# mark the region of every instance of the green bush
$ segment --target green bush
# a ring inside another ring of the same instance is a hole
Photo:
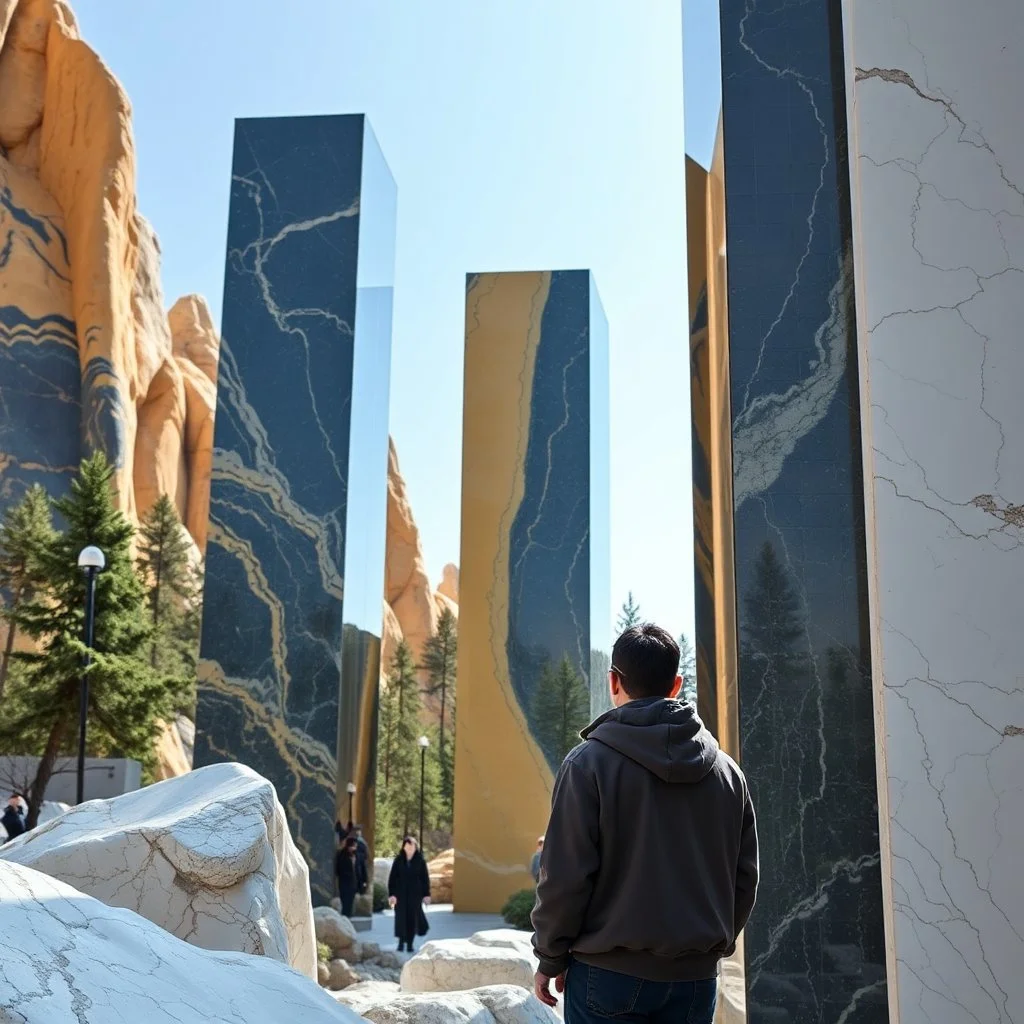
[[[325,963],[329,963],[332,958],[330,948],[325,942],[318,942],[317,947],[318,961]]]
[[[379,882],[374,882],[373,887],[373,899],[372,908],[374,913],[382,913],[388,906],[388,891],[386,886]]]
[[[501,913],[506,924],[513,928],[526,931],[532,930],[531,914],[536,902],[536,894],[534,889],[528,889],[517,892],[510,897],[502,909]]]

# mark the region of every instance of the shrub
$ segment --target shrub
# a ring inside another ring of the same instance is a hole
[[[532,930],[531,914],[536,902],[536,894],[534,889],[528,889],[517,892],[510,897],[502,909],[501,913],[504,920],[510,927],[525,931]]]
[[[317,951],[318,961],[325,963],[329,963],[332,958],[330,947],[325,942],[317,942]]]
[[[373,899],[372,908],[374,913],[382,913],[388,906],[388,891],[386,886],[382,883],[378,882],[374,882],[373,887]]]

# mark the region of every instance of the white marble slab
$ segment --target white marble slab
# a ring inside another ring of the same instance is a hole
[[[278,961],[242,953],[212,952],[190,945],[131,911],[109,907],[57,880],[19,864],[0,862],[0,935],[4,935],[0,957],[0,1020],[28,1024],[136,1024],[357,1024],[362,1019],[311,981]]]
[[[1024,1020],[1024,714],[1024,336],[1024,5],[1017,0],[845,0],[846,61],[850,88],[851,164],[876,684],[884,733],[883,827],[888,825],[891,917],[890,993],[901,1024],[1018,1024]]]
[[[261,954],[287,963],[313,980],[316,976],[316,951],[307,867],[290,836],[283,810],[270,783],[244,765],[219,763],[111,800],[86,802],[0,848],[0,858],[40,870],[109,905],[133,910],[180,938],[203,948]]]

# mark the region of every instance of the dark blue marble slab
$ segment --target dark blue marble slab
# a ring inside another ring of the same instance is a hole
[[[600,654],[608,658],[610,619],[607,597],[608,550],[607,431],[607,325],[589,271],[553,272],[542,316],[532,379],[529,437],[523,465],[524,491],[510,530],[507,663],[514,692],[553,769],[565,754],[560,745],[545,741],[535,718],[542,712],[536,695],[547,674],[557,673],[565,658],[585,690],[584,725],[591,715],[595,695],[607,686]]]
[[[242,761],[274,782],[295,839],[309,865],[314,901],[323,903],[332,897],[333,826],[345,784],[355,781],[370,813],[383,588],[391,290],[393,273],[394,187],[365,118],[355,115],[241,120],[236,123],[205,589],[195,763]]]
[[[842,35],[839,4],[824,0],[773,3],[721,0],[721,16],[736,575],[739,637],[741,753],[760,821],[762,887],[745,937],[749,1021],[760,1022],[878,1024],[888,1020],[878,828],[855,327]]]
[[[0,308],[0,510],[18,502],[31,484],[40,483],[54,496],[64,494],[77,468],[81,454],[81,377],[74,321],[56,315],[33,319],[15,305]]]
[[[39,483],[55,496],[63,495],[77,469],[81,455],[82,417],[81,404],[82,382],[76,326],[71,316],[71,285],[67,239],[55,203],[47,197],[34,178],[7,164],[0,146],[0,287],[5,299],[0,305],[0,512],[19,501],[29,486]],[[52,209],[49,213],[40,207],[48,203]]]

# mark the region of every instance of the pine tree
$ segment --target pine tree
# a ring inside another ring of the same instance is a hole
[[[0,524],[0,590],[5,594],[6,604],[0,611],[0,617],[7,623],[7,633],[3,652],[0,656],[0,700],[3,699],[18,628],[14,616],[23,604],[34,599],[40,587],[39,559],[41,552],[52,542],[53,530],[49,497],[41,485],[33,485],[18,504],[7,509]]]
[[[384,843],[398,844],[402,836],[419,823],[421,751],[418,740],[423,733],[420,721],[422,704],[415,666],[408,644],[404,640],[397,646],[392,662],[383,704],[382,724],[386,732],[383,755],[379,760],[378,776],[384,779],[383,787],[378,787],[378,814]],[[429,788],[427,805],[436,815],[436,767],[426,780]]]
[[[439,773],[441,825],[450,830],[453,819],[454,793],[454,758],[453,754],[456,690],[457,642],[457,621],[451,610],[446,607],[439,618],[437,633],[428,640],[424,647],[422,668],[428,673],[427,693],[438,698],[440,705],[440,719],[436,757]]]
[[[83,632],[85,584],[77,563],[79,553],[86,545],[97,545],[104,553],[107,564],[96,580],[94,652],[89,672],[88,749],[94,755],[135,758],[149,770],[153,762],[153,742],[161,721],[169,720],[181,701],[180,685],[160,678],[149,666],[150,627],[147,620],[144,585],[136,571],[131,554],[133,527],[114,504],[110,481],[113,471],[101,452],[83,462],[68,495],[53,504],[67,525],[64,532],[55,534],[39,555],[40,590],[12,616],[17,627],[36,642],[37,650],[13,653],[25,668],[9,691],[0,731],[0,750],[41,756],[29,794],[28,826],[33,828],[57,758],[78,748],[75,730],[84,653]]]
[[[626,630],[640,623],[641,622],[639,605],[635,603],[632,592],[628,591],[627,599],[623,604],[616,625],[617,632],[620,634]]]
[[[194,700],[196,660],[199,638],[199,608],[201,593],[198,573],[190,559],[191,545],[173,504],[166,495],[162,495],[144,518],[139,529],[139,569],[148,588],[147,601],[151,618],[152,632],[149,655],[151,668],[163,675],[187,680],[187,707],[182,709],[190,711]]]
[[[552,765],[560,765],[566,756],[580,741],[580,731],[589,723],[590,699],[584,680],[573,667],[567,655],[562,657],[557,669],[553,669],[549,661],[544,666],[535,691],[533,703],[533,734]]]
[[[696,661],[693,647],[685,633],[681,633],[679,639],[680,656],[679,673],[683,677],[682,697],[696,705],[697,699]]]

